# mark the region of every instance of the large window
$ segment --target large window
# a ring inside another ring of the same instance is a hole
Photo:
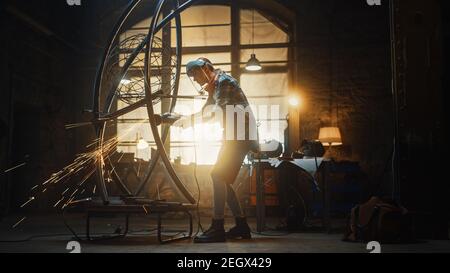
[[[232,18],[231,8],[227,6],[208,6],[193,6],[182,13],[183,43],[183,66],[180,84],[180,95],[198,95],[196,89],[193,84],[185,74],[185,64],[189,61],[202,56],[211,60],[215,66],[236,77],[247,96],[258,120],[260,141],[267,141],[275,139],[283,143],[283,131],[287,124],[285,120],[288,112],[287,100],[288,86],[288,35],[257,11],[247,10],[241,10],[239,18]],[[192,129],[170,128],[170,155],[172,159],[179,158],[184,165],[194,162],[204,165],[211,165],[216,162],[219,149],[222,130],[218,124],[197,124]],[[150,149],[156,147],[148,125],[146,109],[143,108],[118,120],[119,150],[136,154],[136,157],[149,160],[151,154]],[[178,100],[176,111],[183,114],[191,114],[200,110],[207,100],[199,98],[192,100]],[[245,64],[254,51],[263,66],[263,71],[250,73],[245,70]],[[235,22],[239,22],[240,41],[232,41],[232,30]],[[148,149],[137,150],[136,146],[139,136],[143,138],[151,145]],[[142,22],[124,35],[124,39],[128,36],[138,34],[141,26],[147,23]],[[232,56],[239,56],[240,64],[238,71],[232,71]],[[233,43],[238,43],[238,52],[232,52]],[[172,33],[172,47],[175,40],[175,29]],[[125,103],[119,102],[118,109],[124,107]],[[160,103],[155,109],[161,111]]]

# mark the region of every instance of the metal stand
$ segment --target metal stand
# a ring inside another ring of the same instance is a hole
[[[261,160],[259,158],[256,162],[256,208],[257,228],[257,232],[263,232],[265,228],[265,193],[264,180],[262,176],[261,164]]]
[[[157,233],[158,241],[162,244],[164,244],[182,240],[189,239],[192,237],[193,229],[193,221],[192,214],[188,211],[184,211],[185,215],[187,215],[189,220],[189,233],[188,235],[176,237],[164,240],[162,238],[162,227],[161,229],[162,223],[162,214],[160,213],[158,214]]]
[[[89,241],[95,241],[99,239],[93,238],[90,235],[90,219],[96,215],[95,213],[87,212],[86,223],[86,236]],[[127,214],[125,218],[125,231],[121,234],[116,235],[108,237],[107,239],[121,238],[125,238],[128,233],[129,227],[129,214]],[[106,239],[107,238],[100,238],[102,239]]]
[[[190,210],[196,209],[195,205],[172,202],[166,202],[143,199],[117,199],[112,198],[110,204],[106,205],[103,204],[102,200],[88,199],[73,202],[67,208],[80,208],[84,209],[86,213],[86,236],[89,241],[95,241],[109,239],[123,238],[127,236],[129,229],[129,219],[131,214],[157,214],[157,236],[159,244],[164,244],[191,238],[193,233],[193,218]],[[97,216],[106,216],[108,215],[125,215],[125,229],[123,233],[117,235],[113,235],[109,237],[95,238],[91,237],[91,219]],[[163,215],[170,212],[183,212],[189,221],[188,235],[177,236],[167,239],[163,239],[164,235],[162,234],[163,228]]]
[[[322,169],[320,173],[322,177],[322,181],[323,203],[323,212],[322,225],[325,233],[330,233],[332,228],[331,225],[331,217],[330,213],[331,205],[329,185],[329,177],[330,167],[331,161],[324,161],[322,164]]]

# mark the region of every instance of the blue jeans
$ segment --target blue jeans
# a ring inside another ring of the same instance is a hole
[[[214,212],[214,219],[223,219],[225,212],[225,204],[227,203],[230,209],[235,217],[245,217],[239,201],[235,192],[231,185],[235,182],[235,180],[239,173],[242,163],[246,156],[255,145],[256,142],[252,141],[225,141],[219,153],[217,162],[211,174],[213,183],[214,205],[213,214]]]

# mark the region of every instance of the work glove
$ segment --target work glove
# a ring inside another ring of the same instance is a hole
[[[161,122],[164,124],[171,124],[171,125],[182,117],[180,114],[174,113],[163,113],[165,114],[161,114]]]

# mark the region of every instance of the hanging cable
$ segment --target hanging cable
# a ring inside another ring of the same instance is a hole
[[[193,130],[194,144],[194,162],[195,160],[194,168],[193,173],[194,171],[194,179],[195,179],[198,191],[198,197],[196,209],[197,215],[197,231],[194,236],[194,237],[198,235],[200,231],[204,232],[203,226],[202,226],[199,206],[201,198],[201,191],[199,182],[197,174],[197,169],[198,163],[197,152],[196,133],[195,126],[192,126]]]

